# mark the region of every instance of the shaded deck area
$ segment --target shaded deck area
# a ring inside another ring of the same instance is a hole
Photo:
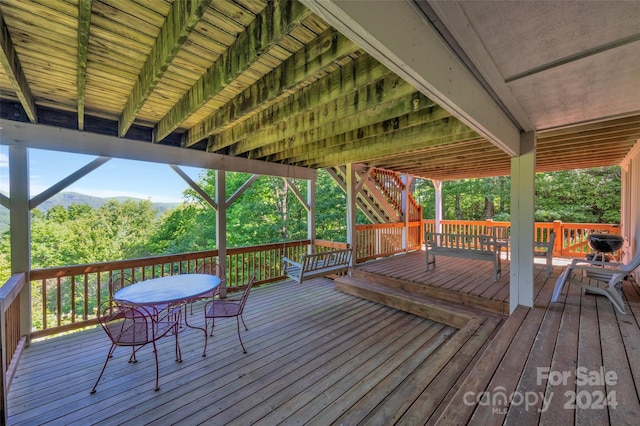
[[[373,285],[388,280],[406,287],[421,286],[452,292],[451,300],[430,299],[457,310],[454,319],[467,318],[465,325],[448,325],[334,290],[334,281],[320,278],[298,284],[290,281],[253,289],[244,314],[249,330],[242,335],[249,354],[244,355],[238,342],[233,319],[217,322],[215,337],[210,338],[206,358],[201,357],[203,336],[198,330],[187,330],[180,335],[183,363],[174,363],[170,338],[160,342],[160,391],[153,392],[154,364],[150,347],[142,349],[138,364],[127,364],[128,349],[118,348],[94,396],[89,393],[105,358],[109,343],[101,329],[93,329],[34,343],[23,354],[8,400],[10,424],[176,424],[347,424],[539,424],[637,424],[640,419],[640,290],[635,283],[625,282],[623,287],[628,313],[621,316],[604,296],[582,295],[574,285],[562,297],[562,303],[549,304],[559,266],[548,280],[542,270],[536,276],[534,308],[519,308],[509,317],[473,307],[471,295],[503,303],[508,294],[508,262],[503,262],[503,279],[493,284],[487,262],[473,266],[455,259],[439,261],[437,269],[423,274],[424,253],[413,253],[359,265],[352,275],[378,273]],[[192,321],[198,321],[202,314],[197,309]],[[483,279],[485,265],[490,283]]]

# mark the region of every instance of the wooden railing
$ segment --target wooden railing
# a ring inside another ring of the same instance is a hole
[[[609,233],[619,235],[621,231],[620,224],[565,223],[558,221],[553,222],[535,222],[534,237],[534,242],[547,242],[551,231],[555,232],[556,236],[553,255],[557,257],[574,258],[582,258],[592,251],[588,245],[587,236],[593,233]],[[472,234],[480,234],[487,233],[487,228],[494,226],[510,226],[510,222],[488,220],[484,221],[472,221],[444,220],[441,223],[443,233]],[[424,220],[424,232],[435,232],[435,220]],[[618,258],[620,253],[613,254]]]
[[[408,250],[420,249],[423,241],[422,221],[409,222],[409,227],[407,231],[407,247],[403,249],[403,241],[404,223],[372,224],[356,226],[356,241],[354,242],[356,263],[362,262],[368,260],[393,255]]]
[[[2,385],[2,399],[0,402],[0,406],[2,414],[0,421],[6,420],[6,397],[17,367],[18,362],[26,343],[26,336],[22,335],[20,328],[21,328],[20,294],[26,284],[25,273],[15,274],[0,288],[0,335],[2,338],[0,339],[2,359],[2,375],[0,378]]]
[[[195,272],[201,264],[218,261],[218,250],[206,251],[102,263],[31,270],[33,330],[30,337],[37,338],[77,329],[96,324],[95,311],[98,305],[109,297],[108,290],[109,277],[116,271],[125,272],[131,275],[138,281],[164,276]],[[309,250],[310,240],[297,241],[227,249],[226,285],[229,292],[241,289],[253,271],[257,271],[256,285],[286,279],[281,270],[282,256],[298,259]],[[346,244],[316,240],[313,249],[319,251],[329,248],[346,247]]]
[[[394,207],[398,211],[402,211],[402,193],[405,186],[397,173],[381,169],[376,168],[371,175],[372,178],[381,192],[385,195],[387,199]]]
[[[422,207],[415,199],[410,191],[405,192],[406,186],[399,174],[391,171],[375,168],[372,173],[371,176],[377,187],[384,195],[389,203],[395,208],[398,213],[402,214],[403,210],[403,205],[402,201],[403,193],[408,196],[408,210],[406,213],[409,221],[419,221],[422,217]]]

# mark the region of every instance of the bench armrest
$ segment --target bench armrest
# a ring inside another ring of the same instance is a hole
[[[298,266],[296,267],[302,268],[302,263],[293,261],[287,257],[283,257],[282,259],[282,263],[283,265],[287,263],[293,266]]]

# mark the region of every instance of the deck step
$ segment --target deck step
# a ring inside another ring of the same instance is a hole
[[[384,280],[379,278],[375,281],[364,278],[351,276],[342,276],[333,281],[336,290],[372,301],[423,317],[428,319],[455,327],[459,329],[464,327],[471,319],[493,315],[485,311],[476,310],[439,299],[434,299],[418,293],[413,293],[393,285],[385,285]]]
[[[509,315],[509,307],[508,302],[501,300],[495,300],[466,293],[436,286],[432,286],[423,282],[414,281],[406,279],[384,275],[357,267],[351,269],[351,277],[361,279],[369,283],[379,285],[393,289],[401,290],[408,294],[422,296],[431,300],[436,300],[448,303],[454,305],[463,306],[472,310],[481,310],[487,313],[505,316]]]

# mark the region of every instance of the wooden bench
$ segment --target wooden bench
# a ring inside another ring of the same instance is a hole
[[[553,253],[555,241],[555,232],[551,231],[549,235],[549,241],[534,241],[534,256],[544,256],[546,259],[546,276],[549,277],[552,272],[553,263]]]
[[[432,264],[435,269],[436,261],[436,255],[489,261],[493,262],[494,270],[494,281],[497,281],[501,275],[500,247],[495,236],[487,235],[455,234],[426,232],[425,236],[427,263],[427,271]]]
[[[330,250],[322,252],[310,254],[304,254],[300,262],[296,262],[286,257],[282,258],[282,267],[283,273],[292,279],[300,283],[305,279],[339,273],[347,271],[350,265],[352,252],[351,249],[342,249],[340,250]]]

